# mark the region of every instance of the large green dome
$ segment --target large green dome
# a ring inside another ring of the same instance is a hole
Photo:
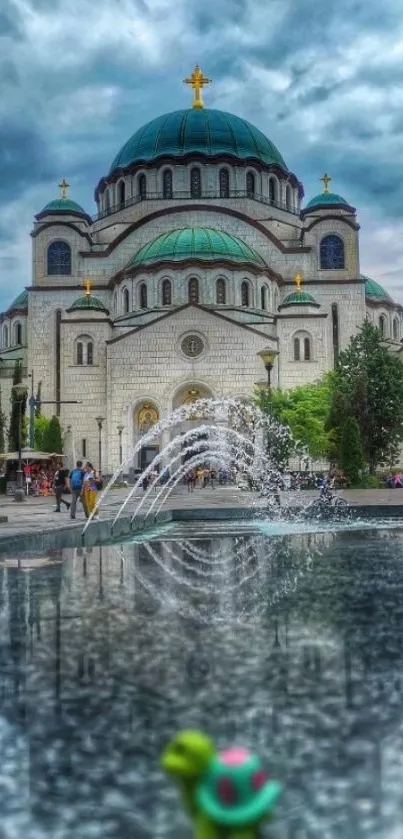
[[[386,290],[377,282],[373,279],[365,275],[361,274],[360,278],[365,281],[365,296],[370,300],[377,302],[385,301],[390,303],[394,302],[392,298]]]
[[[225,232],[210,228],[190,227],[175,230],[161,235],[142,247],[132,259],[127,267],[128,269],[145,264],[168,261],[180,262],[191,259],[203,261],[223,260],[235,263],[251,263],[263,268],[267,267],[263,259],[255,250],[238,238]]]
[[[160,116],[140,128],[125,144],[114,159],[109,174],[120,168],[125,169],[133,164],[152,161],[162,157],[181,158],[187,155],[197,154],[209,157],[220,155],[227,155],[243,160],[256,160],[267,165],[276,164],[288,171],[282,156],[270,140],[259,130],[244,119],[223,111],[212,109],[195,109],[191,108],[176,111]]]

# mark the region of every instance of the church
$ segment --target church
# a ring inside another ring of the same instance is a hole
[[[30,393],[41,387],[42,413],[59,416],[72,455],[97,462],[101,442],[103,472],[113,472],[146,429],[181,405],[205,397],[251,397],[257,384],[267,381],[261,351],[272,351],[271,387],[286,389],[316,380],[333,365],[367,315],[377,325],[393,352],[401,349],[403,310],[375,280],[360,273],[357,209],[330,188],[331,177],[323,175],[323,191],[305,202],[303,185],[270,139],[240,116],[203,106],[202,91],[209,81],[198,66],[185,82],[193,89],[193,106],[159,116],[140,128],[126,141],[95,188],[96,214],[92,216],[69,195],[66,179],[59,184],[61,194],[35,215],[32,233],[32,281],[1,315],[0,369],[3,410],[8,410],[15,359],[21,359]],[[142,452],[133,467],[144,466],[169,439],[168,431]]]

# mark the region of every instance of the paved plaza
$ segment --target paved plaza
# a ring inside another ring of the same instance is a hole
[[[19,504],[4,496],[0,501],[0,516],[6,516],[9,521],[0,523],[0,539],[10,538],[24,534],[46,532],[63,527],[79,527],[85,524],[84,512],[80,503],[77,508],[77,519],[71,522],[67,509],[63,507],[60,513],[55,512],[55,497],[41,498],[29,498],[23,503]],[[210,488],[198,488],[192,493],[188,492],[186,487],[176,487],[164,503],[162,509],[168,510],[181,508],[194,511],[194,520],[198,520],[198,511],[205,509],[237,509],[241,510],[253,506],[262,506],[262,500],[247,491],[242,491],[234,486]],[[380,507],[403,508],[403,489],[386,490],[351,490],[341,491],[337,494],[346,499],[351,506]],[[110,490],[100,509],[100,519],[112,519],[123,502],[129,490],[124,488]],[[313,499],[318,497],[318,491],[305,490],[281,493],[281,503],[283,507],[303,507]],[[139,490],[127,507],[125,512],[131,515],[143,496],[143,491]],[[156,497],[153,491],[141,508],[142,514],[147,511]]]

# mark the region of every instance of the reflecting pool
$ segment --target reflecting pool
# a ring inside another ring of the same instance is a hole
[[[197,727],[208,732],[220,746],[236,742],[259,751],[286,788],[275,825],[264,835],[278,839],[401,839],[403,805],[403,532],[397,529],[346,529],[278,534],[221,526],[213,533],[211,523],[196,530],[185,526],[167,529],[164,535],[115,546],[56,551],[45,556],[1,557],[0,566],[0,799],[2,839],[163,839],[190,839],[189,825],[179,808],[176,793],[159,769],[159,754],[172,734],[183,727]]]

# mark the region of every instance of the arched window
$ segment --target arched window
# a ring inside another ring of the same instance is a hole
[[[201,198],[201,172],[199,168],[193,167],[190,173],[190,189],[191,197],[196,198]]]
[[[277,193],[276,182],[274,178],[270,176],[269,181],[269,199],[272,201],[277,201]]]
[[[147,296],[147,287],[145,283],[142,283],[140,286],[139,292],[140,308],[145,309],[148,307]]]
[[[6,348],[8,347],[9,341],[9,337],[8,326],[6,325],[4,325],[3,330],[3,347]]]
[[[113,300],[114,307],[114,311],[116,315],[117,313],[117,293],[115,290]]]
[[[14,324],[14,344],[17,345],[22,345],[22,327],[21,323],[18,322]]]
[[[378,321],[378,326],[381,336],[384,337],[386,336],[386,319],[384,315],[380,315]]]
[[[219,172],[219,180],[220,198],[229,198],[229,172],[227,168],[222,168]]]
[[[106,189],[105,194],[105,200],[104,198],[105,204],[104,204],[106,212],[109,212],[111,205],[110,197],[110,193],[109,189]]]
[[[292,198],[291,187],[287,184],[286,191],[286,206],[287,210],[291,210],[292,208]]]
[[[93,342],[90,336],[86,335],[81,335],[77,340],[75,346],[75,361],[76,365],[81,366],[87,365],[89,366],[93,365]]]
[[[162,305],[167,306],[171,305],[172,301],[172,288],[170,279],[165,279],[162,284]]]
[[[124,180],[119,182],[118,191],[118,201],[119,207],[123,207],[125,203],[125,184]]]
[[[172,171],[169,169],[165,169],[163,173],[163,198],[172,199],[173,195],[173,186]]]
[[[243,281],[241,285],[241,305],[245,307],[249,307],[250,303],[250,289],[249,284],[247,281]]]
[[[305,332],[301,331],[294,335],[293,342],[293,355],[294,361],[312,361],[312,344],[311,337]]]
[[[221,278],[216,281],[216,304],[226,304],[226,287],[224,279]]]
[[[47,275],[71,275],[71,248],[66,242],[57,240],[51,243],[48,248],[47,255]]]
[[[197,278],[190,278],[188,285],[188,303],[199,303],[199,282]]]
[[[329,234],[323,238],[320,244],[320,268],[328,270],[331,269],[343,269],[345,265],[344,244],[342,239],[338,236],[334,234]]]
[[[126,287],[123,291],[123,313],[128,313],[130,310],[130,302],[129,291]]]
[[[393,339],[395,340],[399,340],[399,322],[398,318],[395,317],[393,320]]]
[[[145,174],[141,174],[138,178],[138,193],[140,197],[141,200],[145,199],[147,194],[147,185],[146,176]]]
[[[255,191],[255,177],[253,173],[252,172],[248,172],[246,176],[246,188],[247,196],[250,197],[254,197]]]
[[[267,308],[267,287],[262,285],[261,290],[261,309],[266,310]]]

